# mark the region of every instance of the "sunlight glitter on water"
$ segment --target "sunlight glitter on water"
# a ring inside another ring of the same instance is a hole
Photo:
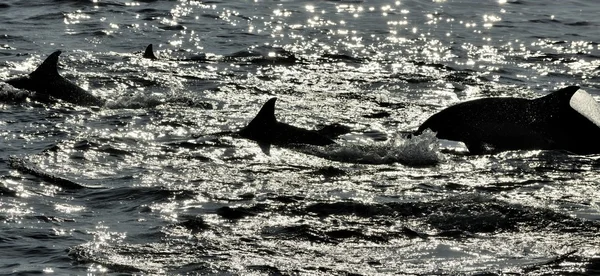
[[[28,18],[22,33],[5,30],[6,77],[17,71],[28,73],[41,62],[41,45],[77,53],[60,62],[68,78],[111,101],[107,108],[99,110],[26,102],[3,113],[2,136],[7,154],[23,157],[25,166],[4,169],[8,193],[21,189],[31,196],[3,197],[0,205],[22,200],[19,223],[33,221],[39,230],[45,219],[76,230],[51,239],[58,246],[74,248],[73,258],[94,273],[239,273],[290,274],[497,273],[525,273],[547,261],[559,260],[544,269],[554,273],[575,262],[583,272],[588,259],[597,255],[595,229],[568,222],[571,216],[588,219],[585,223],[598,219],[596,160],[556,153],[514,152],[490,156],[466,156],[466,151],[428,138],[421,144],[397,137],[382,142],[381,138],[413,130],[432,113],[465,99],[493,96],[532,97],[556,87],[576,83],[597,88],[597,49],[593,29],[597,24],[577,21],[587,15],[564,16],[563,10],[574,12],[567,4],[541,7],[534,2],[508,1],[387,1],[382,3],[298,2],[211,2],[209,6],[198,1],[143,1],[128,5],[98,3],[93,15],[75,1],[62,1],[45,21],[70,22],[68,36],[26,33],[35,18]],[[267,157],[254,142],[232,137],[208,137],[203,135],[243,127],[269,97],[279,97],[276,115],[283,122],[313,130],[319,125],[337,122],[352,127],[354,140],[347,137],[336,140],[342,147],[355,142],[365,146],[350,147],[344,154],[391,164],[365,165],[332,161],[330,147],[319,157],[276,145]],[[61,250],[50,258],[57,274],[78,274],[82,270],[59,270],[72,266]],[[161,61],[143,60],[139,54],[148,43],[155,43]],[[101,246],[85,243],[90,227],[100,220],[106,228],[97,230]],[[76,221],[56,222],[37,214],[67,214]],[[413,168],[399,164],[402,160],[431,162],[438,165]],[[257,60],[232,57],[236,53],[252,50]],[[200,50],[207,53],[208,61],[186,59]],[[30,231],[8,227],[7,239],[21,240],[10,233]],[[68,179],[84,182],[69,188],[59,185]],[[576,257],[560,259],[570,248],[577,248]],[[279,64],[282,53],[294,58]],[[476,199],[457,195],[480,195]]]
[[[84,211],[86,208],[84,206],[80,206],[67,204],[56,204],[54,209],[62,213],[69,214]]]

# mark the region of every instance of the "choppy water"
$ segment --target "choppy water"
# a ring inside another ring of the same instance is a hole
[[[471,98],[494,96],[537,97],[566,85],[579,85],[600,100],[600,7],[595,0],[541,1],[526,0],[346,1],[90,1],[10,0],[0,3],[0,79],[30,72],[51,52],[62,49],[60,74],[108,101],[104,108],[85,108],[63,103],[49,104],[28,100],[29,93],[2,84],[0,94],[0,271],[4,274],[213,274],[295,274],[306,275],[471,274],[594,275],[600,272],[600,185],[598,156],[580,156],[548,151],[521,151],[470,157],[457,145],[438,141],[429,133],[409,142],[399,134],[413,130],[430,115],[447,106]],[[267,99],[277,96],[277,117],[284,122],[311,129],[336,122],[354,129],[334,146],[297,150],[275,147],[267,157],[253,141],[209,134],[238,129],[248,123]],[[151,42],[161,60],[141,59],[141,52]]]

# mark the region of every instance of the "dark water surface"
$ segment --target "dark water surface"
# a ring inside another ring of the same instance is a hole
[[[520,151],[470,157],[460,145],[437,140],[430,132],[408,141],[400,134],[416,129],[430,114],[466,99],[494,96],[538,97],[566,85],[579,85],[600,101],[600,7],[596,0],[542,1],[525,0],[345,1],[109,1],[10,0],[0,3],[0,78],[4,80],[34,70],[52,51],[62,50],[59,70],[63,76],[109,102],[103,108],[87,108],[64,103],[42,103],[29,99],[31,93],[0,84],[0,273],[7,275],[185,274],[326,275],[459,275],[597,275],[600,271],[600,202],[599,156],[582,156],[550,151]],[[288,123],[310,129],[336,122],[351,127],[353,132],[340,138],[337,145],[296,149],[273,147],[267,157],[253,141],[211,134],[243,127],[270,97],[277,97],[277,118]],[[141,52],[152,42],[160,60],[142,59]]]

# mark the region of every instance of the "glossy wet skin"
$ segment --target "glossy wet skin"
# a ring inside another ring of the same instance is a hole
[[[438,138],[464,142],[471,154],[491,153],[509,150],[563,150],[579,154],[591,154],[600,152],[600,128],[594,123],[571,107],[571,99],[579,87],[567,87],[551,94],[537,99],[503,98],[489,98],[470,101],[451,106],[433,115],[420,126],[416,133],[419,133],[428,128],[436,132]],[[586,101],[594,100],[590,97],[586,97]],[[593,104],[592,108],[597,108],[597,104]]]
[[[58,51],[53,53],[33,72],[26,76],[16,78],[7,80],[5,82],[16,88],[29,90],[37,93],[36,98],[48,100],[50,97],[83,106],[102,106],[105,102],[75,84],[59,75],[57,68],[58,58],[62,52]]]
[[[487,155],[463,155],[463,149],[437,139],[429,132],[406,141],[399,133],[415,130],[431,115],[454,104],[478,98],[503,97],[535,99],[569,84],[579,84],[597,99],[599,83],[598,31],[600,8],[596,0],[538,1],[423,0],[381,1],[24,1],[0,2],[3,33],[0,51],[0,79],[32,72],[55,48],[65,49],[59,72],[66,78],[110,102],[103,109],[82,108],[69,103],[26,101],[0,104],[0,158],[5,161],[14,156],[27,162],[0,162],[0,241],[0,270],[9,273],[55,275],[152,274],[315,275],[432,275],[515,274],[594,275],[600,263],[598,157],[567,154],[563,151],[508,151]],[[315,151],[308,152],[272,145],[270,157],[264,154],[253,140],[228,136],[213,137],[207,134],[238,130],[245,127],[264,103],[277,96],[277,120],[310,131],[323,124],[341,123],[355,130],[328,146],[308,146]],[[159,60],[143,59],[141,51],[152,42]],[[297,62],[277,57],[281,48],[297,57]],[[383,133],[389,140],[374,140],[363,133]],[[178,61],[204,54],[209,62]],[[61,178],[89,188],[72,189]],[[5,84],[2,93],[22,93]],[[260,57],[237,55],[244,53],[261,53]]]
[[[275,106],[276,98],[272,98],[265,103],[254,119],[246,126],[238,132],[239,136],[258,142],[266,153],[270,152],[268,149],[270,144],[285,146],[296,144],[323,145],[328,145],[336,143],[329,138],[315,131],[301,128],[277,121],[275,114]]]

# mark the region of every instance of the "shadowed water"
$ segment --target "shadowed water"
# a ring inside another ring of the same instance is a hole
[[[0,274],[92,274],[391,275],[595,275],[600,273],[600,221],[598,155],[583,156],[553,151],[513,151],[492,155],[470,156],[461,144],[437,140],[430,131],[411,139],[403,138],[432,114],[452,104],[474,98],[502,96],[534,98],[568,85],[579,85],[600,101],[600,56],[598,32],[600,6],[593,0],[550,3],[538,1],[147,1],[37,1],[11,0],[0,5],[0,80],[31,72],[51,53],[60,49],[59,73],[107,102],[104,107],[82,107],[62,102],[39,102],[32,93],[0,83],[0,248],[5,257],[0,258]],[[330,146],[272,147],[268,157],[255,142],[222,133],[241,129],[255,116],[262,104],[277,96],[277,120],[310,130],[337,123],[353,129]],[[141,58],[146,45],[153,44],[157,60]]]

